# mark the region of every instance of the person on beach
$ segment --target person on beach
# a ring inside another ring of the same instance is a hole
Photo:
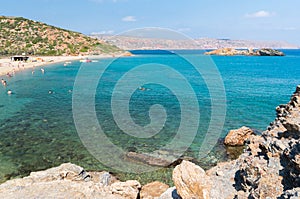
[[[12,77],[12,73],[11,75],[8,71],[6,75],[8,76],[6,77]]]

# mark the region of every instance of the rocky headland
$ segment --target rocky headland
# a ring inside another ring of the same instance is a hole
[[[257,135],[250,129],[246,127],[236,130],[231,131],[225,139],[225,144],[230,145],[239,145],[246,144],[244,152],[235,160],[219,163],[214,167],[206,171],[199,166],[189,161],[184,160],[174,168],[172,180],[176,186],[172,187],[160,182],[153,182],[142,186],[137,180],[130,180],[122,183],[108,172],[88,172],[76,165],[69,163],[43,171],[37,172],[32,172],[28,177],[8,181],[0,185],[0,198],[103,198],[122,199],[127,198],[134,199],[138,198],[185,199],[208,199],[233,198],[237,199],[252,198],[300,198],[300,86],[298,85],[288,104],[276,106],[277,117],[261,135]],[[136,156],[136,154],[131,154],[131,156]],[[138,156],[140,159],[145,157]]]
[[[205,53],[205,55],[211,55],[230,56],[242,55],[247,56],[284,56],[284,53],[280,51],[274,49],[266,48],[259,49],[255,50],[251,49],[243,49],[225,48],[221,48],[219,49],[213,50]]]

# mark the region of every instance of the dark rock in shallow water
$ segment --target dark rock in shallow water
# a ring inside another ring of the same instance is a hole
[[[256,51],[256,54],[260,56],[284,56],[284,53],[280,51],[272,49],[260,49]]]
[[[126,155],[126,157],[132,160],[145,163],[149,165],[156,166],[166,167],[173,163],[172,162],[171,160],[163,159],[158,157],[154,157],[150,155],[141,153],[132,152],[128,152]]]
[[[128,152],[126,155],[126,159],[128,159],[134,161],[141,162],[152,166],[165,167],[173,167],[181,163],[183,159],[184,160],[194,161],[194,158],[186,156],[181,156],[179,157],[166,151],[166,152],[159,151],[158,154],[151,154],[132,152]]]

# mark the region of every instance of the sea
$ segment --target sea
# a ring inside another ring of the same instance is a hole
[[[176,157],[183,156],[191,158],[206,170],[218,162],[232,158],[221,142],[229,130],[247,126],[255,130],[258,134],[265,130],[276,116],[275,107],[287,103],[300,81],[300,50],[284,49],[285,57],[236,56],[203,56],[204,50],[142,51],[131,51],[135,56],[94,59],[89,63],[78,62],[53,64],[43,68],[45,72],[40,71],[41,67],[30,69],[15,73],[13,77],[1,76],[9,85],[0,87],[0,182],[27,175],[31,172],[45,169],[69,162],[79,165],[88,170],[106,170],[123,180],[137,179],[144,183],[156,180],[171,183],[172,168],[163,168],[157,167],[148,171],[140,169],[139,163],[128,159],[126,153],[131,152],[153,154],[157,157]],[[127,170],[128,165],[135,165],[132,170]],[[9,89],[13,94],[6,94]]]

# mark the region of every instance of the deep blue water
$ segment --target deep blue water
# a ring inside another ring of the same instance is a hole
[[[24,175],[33,170],[45,169],[69,161],[79,164],[89,169],[109,169],[91,156],[79,138],[74,122],[72,104],[73,95],[78,94],[82,101],[80,114],[84,115],[88,101],[95,101],[94,108],[97,119],[104,133],[113,144],[125,151],[132,150],[140,152],[151,152],[155,150],[159,150],[176,138],[182,122],[187,125],[187,129],[196,128],[195,134],[191,139],[189,133],[183,132],[178,144],[189,145],[189,148],[185,150],[185,154],[197,158],[204,138],[208,135],[216,135],[216,139],[224,137],[228,130],[238,128],[244,125],[261,131],[265,130],[268,125],[275,117],[275,106],[288,102],[296,86],[300,81],[300,50],[284,50],[286,57],[250,57],[240,56],[230,57],[216,56],[201,58],[200,51],[174,51],[170,54],[140,53],[136,56],[114,59],[103,59],[98,62],[82,64],[76,61],[69,65],[57,64],[45,68],[45,75],[37,69],[33,76],[30,70],[19,72],[12,78],[3,77],[9,82],[7,88],[0,86],[0,180],[7,179],[13,176]],[[157,131],[146,138],[130,135],[131,124],[129,119],[142,128],[156,121],[152,128],[159,127],[161,121],[165,121]],[[213,63],[218,70],[225,90],[226,98],[221,94],[222,86],[216,78],[216,71],[212,70]],[[214,124],[216,128],[208,129],[212,114],[216,114],[218,118]],[[161,105],[153,114],[151,119],[148,112],[156,103]],[[226,116],[222,127],[222,111],[217,108],[222,106],[226,108]],[[88,113],[80,122],[86,124],[92,121]],[[196,68],[188,60],[195,61],[204,74],[199,74]],[[181,118],[182,107],[189,117]],[[116,121],[114,114],[121,115],[120,121]],[[195,124],[194,119],[198,112],[200,116]],[[8,88],[13,91],[13,95],[7,95]],[[216,104],[212,102],[211,96],[215,96]],[[127,74],[129,79],[120,81]],[[214,134],[218,127],[222,132]],[[79,86],[74,87],[75,78]],[[86,128],[86,134],[93,130]],[[126,110],[123,106],[128,108],[128,115]],[[118,122],[123,123],[122,128]]]

